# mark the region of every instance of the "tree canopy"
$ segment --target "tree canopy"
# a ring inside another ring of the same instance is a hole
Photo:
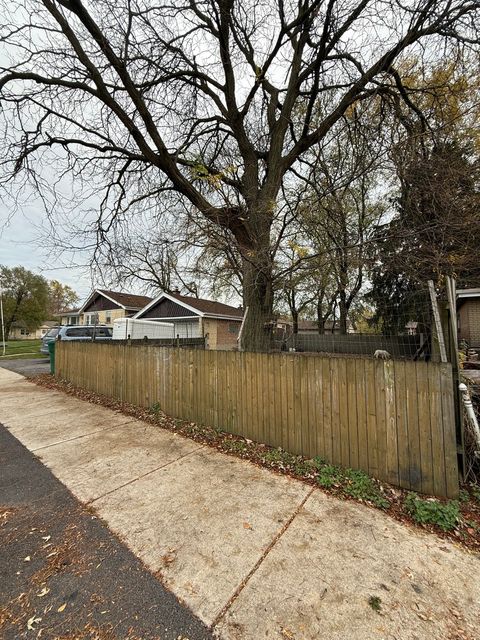
[[[0,266],[0,284],[2,292],[4,316],[5,336],[7,338],[13,323],[20,322],[28,330],[33,331],[47,318],[49,299],[49,288],[46,279],[20,266],[11,268]]]
[[[94,231],[96,243],[103,243],[120,219],[149,207],[168,220],[173,232],[177,230],[179,209],[199,226],[224,231],[240,256],[244,304],[250,308],[244,328],[245,345],[250,348],[262,347],[265,320],[270,318],[273,305],[273,267],[280,226],[275,225],[279,195],[291,176],[303,176],[303,158],[316,145],[327,144],[329,134],[351,106],[382,97],[400,101],[409,111],[414,107],[396,66],[410,53],[433,58],[478,45],[479,0],[416,0],[406,3],[395,0],[180,0],[176,3],[146,0],[100,0],[90,4],[79,0],[2,0],[3,23],[0,29],[1,57],[9,62],[0,69],[3,132],[6,142],[3,179],[29,179],[44,191],[54,188],[43,168],[57,166],[59,177],[70,172],[82,194],[102,193]],[[318,119],[318,103],[322,102],[322,118]]]

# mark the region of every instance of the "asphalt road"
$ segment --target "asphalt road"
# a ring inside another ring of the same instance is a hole
[[[0,637],[5,640],[36,637],[45,640],[62,637],[83,640],[203,640],[212,638],[211,633],[189,610],[176,599],[112,533],[102,521],[89,512],[47,468],[0,424]]]
[[[23,375],[34,375],[42,373],[49,373],[50,369],[49,358],[39,358],[25,359],[13,358],[11,359],[0,359],[0,366]]]

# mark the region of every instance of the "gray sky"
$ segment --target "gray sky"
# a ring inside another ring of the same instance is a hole
[[[37,238],[39,234],[35,227],[44,225],[44,214],[30,208],[11,214],[8,204],[0,201],[0,264],[10,267],[17,266],[22,266],[34,272],[42,275],[49,280],[55,279],[72,287],[82,299],[87,296],[91,289],[91,285],[88,270],[66,265],[65,260],[61,261],[57,258],[51,256],[48,247],[38,242]]]

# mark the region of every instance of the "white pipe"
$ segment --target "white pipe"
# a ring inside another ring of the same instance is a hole
[[[247,316],[249,309],[249,307],[247,306],[244,313],[241,324],[239,332],[237,339],[239,350],[242,351],[242,341],[244,326]]]
[[[475,455],[480,458],[480,429],[472,402],[470,396],[467,385],[463,383],[459,383],[459,389],[462,395],[463,404],[464,404],[469,420],[472,425],[475,438],[476,442],[476,448]]]

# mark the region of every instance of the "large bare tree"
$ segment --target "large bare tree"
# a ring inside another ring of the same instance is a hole
[[[480,0],[174,0],[98,0],[89,3],[76,0],[2,0],[1,53],[0,85],[5,141],[4,176],[26,176],[42,189],[52,180],[42,170],[57,165],[59,173],[70,172],[78,182],[103,193],[96,224],[99,243],[104,239],[120,215],[150,199],[168,201],[169,193],[181,198],[187,211],[228,232],[242,259],[243,303],[251,309],[244,328],[244,343],[247,348],[261,348],[264,340],[264,321],[270,317],[273,302],[272,269],[276,243],[271,234],[278,194],[288,172],[300,172],[303,154],[322,141],[351,105],[385,93],[397,93],[401,99],[409,100],[394,66],[406,53],[444,55],[449,46],[476,46]],[[331,108],[319,122],[315,116],[318,97],[328,95]]]

